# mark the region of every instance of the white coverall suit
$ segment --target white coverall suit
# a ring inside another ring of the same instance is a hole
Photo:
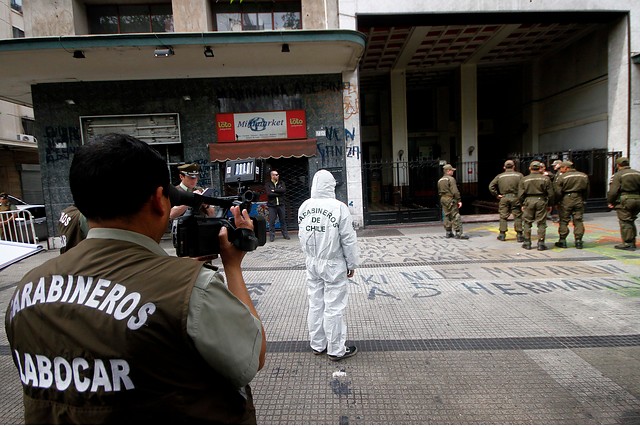
[[[345,343],[347,329],[344,314],[348,299],[348,285],[347,270],[353,270],[358,266],[359,258],[356,233],[352,224],[352,218],[347,205],[335,198],[336,181],[331,173],[325,170],[319,170],[314,176],[311,189],[311,198],[302,203],[298,211],[299,237],[302,250],[306,257],[307,280],[309,305],[308,324],[311,347],[317,351],[322,351],[326,348],[330,356],[344,356],[346,349]]]

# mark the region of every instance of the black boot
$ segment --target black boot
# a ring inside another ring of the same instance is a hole
[[[517,242],[521,243],[524,242],[524,237],[522,232],[517,232],[517,234],[516,238]]]
[[[497,240],[504,241],[506,240],[506,233],[504,232],[500,232],[498,236],[497,235]]]
[[[461,233],[462,232],[457,232],[455,236],[456,239],[461,239],[466,240],[470,238],[468,236]]]
[[[634,251],[636,250],[636,246],[635,243],[628,243],[627,242],[617,245],[614,246],[615,249],[625,250],[630,251]]]
[[[577,249],[583,249],[583,242],[581,238],[576,238],[575,243],[576,250]]]
[[[547,249],[546,244],[545,246],[544,240],[539,240],[537,246],[537,250],[539,251],[543,251]]]
[[[452,238],[454,237],[454,233],[450,230],[446,230],[446,238]]]
[[[561,248],[567,248],[566,238],[560,238],[558,242],[555,243],[555,246]]]
[[[525,239],[523,245],[522,243],[522,248],[529,250],[531,249],[531,241]]]

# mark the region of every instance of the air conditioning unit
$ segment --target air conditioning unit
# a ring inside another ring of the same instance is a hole
[[[37,142],[36,138],[34,136],[26,134],[17,134],[17,140],[25,142],[33,142],[33,143]]]

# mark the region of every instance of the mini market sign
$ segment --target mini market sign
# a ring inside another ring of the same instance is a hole
[[[265,140],[296,139],[303,139],[307,137],[306,130],[306,116],[304,110],[289,110],[287,111],[272,111],[248,113],[226,113],[216,114],[216,127],[218,139],[217,143],[226,142],[254,141]]]

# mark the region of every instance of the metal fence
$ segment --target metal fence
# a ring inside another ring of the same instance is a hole
[[[365,202],[365,224],[440,220],[440,208],[437,190],[437,182],[443,174],[441,159],[424,159],[412,161],[367,162],[363,163],[362,172],[363,187]],[[577,151],[566,151],[532,154],[512,154],[506,157],[515,161],[516,169],[528,175],[528,166],[532,160],[543,161],[550,169],[552,161],[558,159],[572,161],[576,169],[589,175],[591,190],[588,206],[597,211],[599,205],[606,208],[605,198],[608,187],[608,175],[614,171],[615,159],[620,156],[621,152],[610,152],[604,149]],[[492,179],[503,170],[504,159],[497,158],[483,161],[465,162],[454,162],[453,166],[457,169],[455,175],[463,202],[461,213],[471,214],[497,212],[497,203],[488,190],[488,186]]]
[[[0,214],[0,240],[20,243],[37,244],[39,240],[38,239],[35,227],[35,222],[31,213],[25,210],[2,211]]]

